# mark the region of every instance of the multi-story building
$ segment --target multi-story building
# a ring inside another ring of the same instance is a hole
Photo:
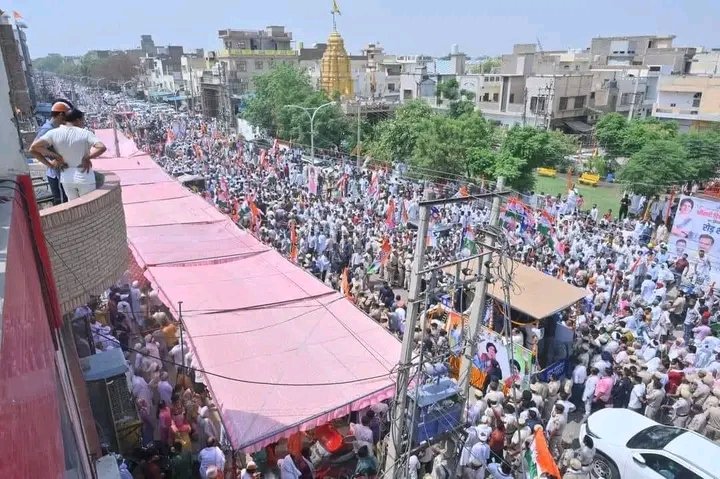
[[[203,74],[206,66],[206,61],[203,54],[187,54],[182,57],[181,62],[183,89],[188,100],[190,109],[195,107],[195,100],[200,98],[201,94],[201,86]]]
[[[35,94],[32,80],[33,76],[32,66],[24,32],[19,26],[13,26],[8,15],[1,15],[0,20],[0,47],[2,51],[5,69],[9,84],[11,102],[14,112],[21,124],[21,128],[30,128],[24,124],[32,118]]]
[[[60,477],[84,479],[120,477],[114,456],[102,456],[101,442],[93,415],[72,329],[75,310],[116,282],[128,267],[127,235],[119,178],[109,173],[105,174],[103,184],[96,190],[71,202],[39,210],[31,177],[33,170],[44,177],[45,167],[39,164],[29,166],[21,150],[16,127],[10,121],[0,123],[0,142],[4,147],[4,161],[0,162],[0,178],[15,186],[4,193],[8,200],[0,204],[0,248],[6,252],[6,260],[0,263],[0,330],[2,334],[0,362],[4,383],[13,387],[0,388],[0,421],[3,425],[0,435],[0,442],[8,460],[0,461],[0,477]],[[0,48],[0,59],[6,67],[0,69],[0,116],[11,119],[14,114],[7,68],[20,69],[19,63],[10,64],[4,56],[5,48]]]
[[[275,63],[288,63],[297,65],[299,61],[298,52],[292,48],[292,33],[285,30],[285,26],[269,26],[264,30],[239,30],[225,29],[218,32],[219,39],[222,43],[222,48],[216,52],[215,60],[224,64],[227,76],[227,85],[230,90],[231,95],[243,95],[253,90],[253,78],[268,71]]]
[[[691,61],[689,73],[691,74],[708,75],[718,75],[720,72],[720,48],[707,49],[709,50],[701,49],[697,51]]]
[[[147,56],[153,56],[157,53],[155,44],[152,38],[152,35],[141,35],[141,39],[140,48]]]
[[[682,131],[707,128],[720,123],[720,77],[701,75],[664,75],[659,78],[657,89],[657,99],[652,111],[654,117],[662,119],[675,121]]]
[[[659,50],[671,49],[675,35],[641,35],[639,36],[626,36],[596,37],[591,40],[590,52],[592,67],[615,66],[635,67],[645,65],[647,56],[653,54]]]

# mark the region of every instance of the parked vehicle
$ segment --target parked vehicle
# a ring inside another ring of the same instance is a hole
[[[720,445],[694,432],[679,428],[660,424],[642,415],[628,409],[608,408],[593,413],[581,426],[580,433],[581,442],[587,434],[593,439],[596,449],[596,454],[591,469],[591,477],[600,479],[718,479],[718,459],[720,455]]]

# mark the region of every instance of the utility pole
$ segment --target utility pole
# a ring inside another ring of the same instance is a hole
[[[460,392],[467,402],[469,398],[470,376],[473,358],[477,352],[477,336],[480,326],[485,315],[488,280],[490,269],[488,265],[492,263],[492,256],[485,258],[480,258],[481,265],[480,274],[476,283],[475,292],[471,308],[468,334],[464,336],[465,345],[458,378]],[[498,225],[501,198],[497,194],[493,199],[489,226],[494,227]],[[485,236],[486,240],[483,249],[491,250],[494,245],[494,232]],[[498,177],[496,187],[496,193],[502,192],[504,185],[504,177]]]
[[[119,99],[113,103],[107,101],[107,98],[102,101],[108,105],[113,107],[111,111],[112,117],[112,124],[114,139],[115,158],[119,158],[120,156],[119,139],[117,129],[117,122],[115,108],[119,101]]]
[[[632,120],[634,115],[635,106],[638,90],[639,85],[639,81],[640,69],[638,69],[638,73],[635,75],[634,82],[634,86],[630,108],[628,114],[628,120]]]
[[[421,291],[421,284],[426,245],[426,238],[428,230],[431,206],[421,204],[420,209],[415,254],[412,266],[408,298],[408,306],[397,378],[398,385],[392,424],[390,431],[387,455],[385,461],[385,470],[384,477],[388,479],[401,478],[405,476],[400,468],[396,467],[396,461],[398,461],[399,451],[406,433],[406,400],[414,341],[415,326],[417,321],[421,305],[419,298]],[[434,192],[426,190],[424,196],[424,201],[434,200]]]
[[[357,135],[356,150],[357,158],[359,158],[361,153],[361,108],[360,101],[358,98],[357,111]]]

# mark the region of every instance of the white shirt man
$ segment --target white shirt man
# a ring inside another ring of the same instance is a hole
[[[44,150],[52,146],[67,166],[67,168],[61,170],[60,181],[62,183],[69,201],[93,191],[96,187],[95,177],[90,160],[102,154],[106,149],[105,145],[90,131],[75,125],[82,125],[81,117],[75,124],[65,124],[49,131],[31,146],[31,153],[41,152],[37,149],[38,145]]]
[[[642,398],[644,397],[646,390],[645,384],[641,380],[640,382],[635,383],[631,390],[628,404],[628,408],[640,413],[642,409]]]

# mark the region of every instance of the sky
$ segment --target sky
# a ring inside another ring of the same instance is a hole
[[[588,47],[592,36],[643,34],[676,34],[675,46],[720,47],[717,31],[720,14],[720,0],[504,0],[489,2],[481,0],[455,0],[447,4],[437,0],[337,0],[342,13],[338,20],[338,28],[349,52],[358,53],[368,43],[380,43],[390,54],[423,54],[440,56],[448,54],[453,44],[459,45],[461,51],[473,57],[509,53],[514,43],[534,43],[539,39],[544,50]],[[126,49],[139,47],[140,34],[151,34],[156,45],[181,45],[189,49],[202,48],[213,50],[220,47],[216,31],[227,28],[259,30],[268,25],[282,25],[307,46],[325,41],[332,28],[331,10],[332,0],[38,0],[6,0],[0,9],[19,12],[28,26],[27,35],[31,55],[35,58],[51,53],[78,55],[92,49]]]

